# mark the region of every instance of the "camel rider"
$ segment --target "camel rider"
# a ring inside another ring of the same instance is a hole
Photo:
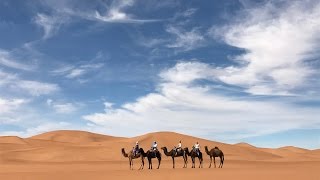
[[[139,152],[139,148],[140,150],[139,146],[139,142],[137,141],[134,147],[133,152],[134,156],[136,156]]]
[[[178,152],[182,150],[182,145],[181,140],[180,140],[176,148],[175,149],[177,155],[178,153]]]
[[[151,150],[156,151],[157,151],[157,142],[155,140],[152,145]]]
[[[198,155],[199,157],[200,149],[200,145],[197,141],[195,145],[194,144],[194,149],[195,151]]]

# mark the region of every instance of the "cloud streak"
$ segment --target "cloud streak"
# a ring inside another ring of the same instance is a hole
[[[26,93],[33,96],[38,96],[50,94],[56,92],[60,90],[60,88],[57,84],[41,82],[37,81],[27,80],[22,79],[18,76],[14,74],[7,73],[3,71],[0,70],[0,87],[6,87],[6,90],[10,90],[12,92],[18,92],[22,94]]]
[[[28,102],[26,99],[16,99],[18,98],[12,99],[5,99],[0,97],[0,114],[9,113],[16,109],[17,109],[22,105]]]
[[[42,27],[44,32],[43,39],[47,39],[53,37],[59,30],[62,26],[71,23],[73,18],[77,18],[84,19],[92,21],[108,23],[117,23],[138,24],[158,22],[163,20],[157,19],[144,19],[133,17],[135,16],[124,11],[135,5],[135,0],[113,0],[109,5],[105,2],[100,3],[104,8],[100,11],[101,8],[86,6],[85,9],[80,8],[74,2],[70,1],[62,3],[53,1],[53,2],[44,3],[44,5],[52,10],[51,14],[39,13],[34,17],[34,21],[38,26]]]
[[[205,40],[204,36],[202,36],[199,30],[199,28],[194,28],[190,31],[185,31],[178,27],[172,26],[168,26],[166,30],[169,33],[174,37],[175,37],[175,40],[167,45],[168,48],[171,48],[176,49],[182,51],[188,51],[202,47],[205,45]]]
[[[74,112],[78,110],[78,108],[75,104],[71,103],[62,103],[56,102],[51,99],[48,99],[47,101],[47,105],[55,110],[56,113],[61,114],[69,114]]]
[[[67,65],[60,68],[56,69],[50,72],[54,75],[61,75],[69,79],[72,79],[79,78],[91,72],[101,68],[104,66],[104,63],[92,63],[88,64],[85,64],[77,66]]]
[[[63,24],[67,23],[69,19],[69,17],[62,14],[48,15],[42,13],[38,13],[34,19],[34,21],[38,26],[42,27],[44,32],[43,39],[47,39],[55,35]]]
[[[112,23],[145,23],[156,22],[160,20],[150,19],[138,19],[131,17],[133,16],[129,14],[125,12],[124,13],[124,9],[131,7],[135,4],[135,1],[133,0],[120,0],[116,1],[113,1],[107,11],[104,15],[102,15],[97,11],[95,11],[95,15],[94,17],[98,20],[105,22]]]
[[[15,58],[11,52],[0,49],[0,65],[6,66],[7,67],[16,69],[20,70],[31,71],[35,69],[36,68],[32,65],[28,65],[18,62]]]

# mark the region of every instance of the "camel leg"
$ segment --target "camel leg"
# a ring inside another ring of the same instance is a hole
[[[142,157],[142,169],[144,169],[144,157]]]
[[[201,168],[203,168],[203,157],[201,160]]]
[[[152,163],[150,158],[148,158],[148,162],[149,166],[148,169],[152,169],[152,167],[151,163]]]
[[[214,160],[214,167],[216,168],[215,156],[214,158],[213,156]]]
[[[192,161],[192,168],[195,168],[195,158],[193,156]]]
[[[212,160],[212,156],[210,156],[210,163],[209,168],[211,168]]]
[[[144,160],[142,156],[141,158],[141,165],[139,169],[139,170],[143,169],[144,164]]]
[[[129,160],[130,170],[134,169],[133,168],[133,159],[130,157],[129,156]]]
[[[133,159],[131,159],[131,168],[133,171]]]
[[[159,169],[161,162],[161,157],[159,157],[158,160],[158,168],[156,169]]]
[[[219,165],[220,168],[222,168],[224,159],[224,157],[220,156],[220,162],[221,166]]]
[[[173,168],[175,168],[175,161],[173,156],[172,155],[173,164]]]
[[[203,159],[199,158],[199,168],[202,168],[202,160]]]
[[[223,167],[224,163],[224,156],[222,156],[222,164],[221,169]]]
[[[186,167],[187,169],[188,159],[188,155],[187,154],[185,155],[186,161]]]

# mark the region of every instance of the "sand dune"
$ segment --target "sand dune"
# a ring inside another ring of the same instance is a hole
[[[231,171],[239,172],[241,177],[242,171],[249,173],[248,169],[256,168],[260,168],[263,175],[264,164],[268,164],[271,168],[270,171],[279,172],[280,168],[287,172],[291,168],[300,165],[302,169],[307,166],[306,171],[320,165],[320,150],[309,150],[296,147],[285,147],[276,149],[266,148],[258,148],[246,143],[239,143],[233,145],[199,138],[172,132],[156,132],[130,138],[116,137],[104,135],[81,131],[68,131],[54,131],[38,135],[25,139],[13,136],[0,137],[0,179],[19,179],[22,175],[26,179],[50,179],[49,176],[55,177],[53,172],[66,173],[66,178],[72,171],[82,175],[76,179],[91,179],[90,176],[94,176],[98,179],[104,177],[115,177],[124,173],[124,178],[131,178],[132,174],[128,172],[128,159],[122,156],[120,149],[125,148],[127,152],[132,149],[135,142],[139,141],[142,147],[147,151],[150,147],[152,142],[156,140],[160,147],[166,146],[170,150],[181,140],[184,146],[190,147],[197,141],[201,144],[204,155],[204,167],[208,167],[209,158],[204,151],[204,146],[211,148],[217,146],[225,153],[225,166],[222,172],[221,177],[224,177],[223,171],[230,173]],[[159,171],[157,176],[164,178],[167,177],[168,170],[172,168],[172,159],[163,155],[161,168],[164,171]],[[174,176],[189,179],[193,178],[192,170],[189,171],[180,171]],[[182,158],[177,158],[176,167],[182,168]],[[202,176],[205,177],[211,173],[211,171],[201,170]],[[143,179],[150,178],[148,174],[141,176],[134,174]],[[135,166],[137,168],[141,160],[134,160]],[[108,172],[102,176],[101,172]],[[183,176],[188,173],[192,173],[187,176]],[[95,175],[94,171],[98,171]]]
[[[233,144],[236,146],[245,147],[253,148],[257,148],[256,147],[252,145],[247,143],[242,142],[240,143]]]
[[[47,140],[59,142],[78,143],[82,143],[99,142],[118,139],[117,138],[117,137],[110,136],[98,134],[82,131],[73,131],[62,130],[58,131],[54,131],[45,133],[39,135],[33,136],[27,139],[34,139]]]
[[[4,143],[11,144],[27,144],[25,140],[22,138],[15,136],[4,136],[0,137],[0,144],[6,144]]]

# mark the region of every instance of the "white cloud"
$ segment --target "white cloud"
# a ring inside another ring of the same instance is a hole
[[[15,123],[20,121],[20,116],[19,114],[21,111],[30,100],[26,99],[18,98],[6,98],[0,97],[0,124],[10,124]]]
[[[271,100],[265,101],[261,99],[253,99],[249,97],[229,97],[220,94],[214,86],[197,84],[197,80],[205,80],[213,82],[219,74],[216,67],[207,64],[195,62],[189,62],[185,63],[178,63],[175,67],[165,70],[160,74],[161,80],[155,93],[151,93],[139,98],[134,102],[124,104],[119,108],[112,108],[108,102],[104,113],[96,113],[84,116],[83,118],[97,125],[107,128],[109,133],[122,136],[126,135],[130,136],[153,131],[169,130],[212,138],[212,136],[228,139],[234,139],[267,134],[302,127],[314,127],[318,123],[319,111],[315,108],[301,108],[294,105]],[[228,131],[232,136],[222,136]]]
[[[0,65],[4,65],[4,66],[12,68],[21,70],[30,71],[34,70],[34,66],[33,65],[29,65],[18,62],[13,56],[11,52],[0,49]]]
[[[87,72],[83,69],[73,69],[70,71],[71,72],[67,74],[66,77],[71,79],[77,77],[78,77],[86,73]]]
[[[61,113],[66,114],[71,113],[77,110],[77,108],[71,103],[67,103],[63,104],[54,104],[53,107],[57,113]]]
[[[47,103],[48,106],[51,106],[53,101],[52,99],[47,99],[46,103]]]
[[[206,78],[212,78],[219,73],[217,69],[213,70],[209,65],[201,63],[186,62],[184,63],[179,63],[174,67],[162,72],[159,76],[163,79],[161,80],[172,82],[179,84],[185,84],[190,83],[195,80],[197,79]]]
[[[204,36],[202,36],[199,30],[199,28],[194,28],[190,31],[185,31],[180,28],[172,26],[168,26],[166,30],[168,33],[172,34],[175,38],[174,42],[171,43],[167,45],[167,47],[172,48],[173,48],[184,51],[188,51],[204,46],[205,42],[205,40]]]
[[[182,13],[182,16],[185,17],[190,17],[194,14],[196,13],[197,9],[195,8],[192,8],[188,9]]]
[[[97,10],[96,6],[86,5],[85,8],[80,5],[74,1],[57,2],[55,1],[49,2],[45,2],[42,4],[52,9],[52,11],[50,15],[42,13],[39,13],[35,16],[34,21],[35,23],[43,28],[44,32],[43,39],[47,39],[52,37],[58,32],[62,25],[65,25],[71,22],[72,19],[77,18],[86,19],[86,20],[102,22],[111,23],[131,23],[140,24],[145,23],[156,22],[161,21],[156,19],[139,19],[134,17],[134,15],[126,13],[125,10],[131,7],[135,4],[135,0],[114,0],[110,3],[104,2],[99,2],[100,6],[99,10],[104,9],[100,11]]]
[[[14,74],[7,73],[3,71],[0,70],[0,87],[6,87],[6,90],[10,90],[14,92],[28,93],[29,94],[33,96],[37,96],[49,94],[53,93],[60,90],[60,87],[56,84],[42,82],[26,80],[22,79],[18,76]]]
[[[50,94],[59,90],[60,89],[58,85],[57,84],[45,83],[36,81],[20,80],[19,82],[15,83],[15,85],[14,86],[19,88],[20,89],[27,91],[29,93],[34,96],[38,96],[43,95]]]
[[[47,101],[46,102],[49,107],[53,108],[56,113],[63,114],[69,114],[74,112],[77,111],[80,105],[79,104],[69,103],[65,103],[53,101],[52,99],[47,99]]]
[[[33,127],[26,128],[25,130],[21,131],[2,131],[0,134],[2,136],[6,135],[7,136],[9,135],[22,137],[26,138],[29,137],[43,133],[56,130],[69,129],[73,129],[74,127],[73,125],[67,122],[66,122],[60,121],[62,122],[49,122],[43,123]]]
[[[158,38],[149,38],[151,39],[143,37],[141,38],[137,41],[138,44],[148,48],[152,48],[160,45],[163,44],[169,40]],[[136,39],[136,37],[133,38]]]
[[[294,94],[297,89],[305,89],[311,82],[312,76],[319,76],[318,70],[307,61],[314,59],[319,59],[319,55],[318,50],[320,46],[320,3],[316,1],[309,1],[305,2],[299,1],[291,1],[280,6],[273,5],[271,1],[264,5],[246,10],[243,15],[236,18],[235,22],[222,28],[213,27],[210,34],[220,38],[228,44],[246,50],[244,54],[235,57],[235,61],[240,63],[238,67],[229,67],[229,72],[223,76],[219,77],[224,83],[245,87],[248,93],[262,95],[270,94],[277,95],[289,95]]]
[[[68,21],[68,17],[61,14],[57,14],[49,16],[49,15],[38,13],[34,20],[36,24],[42,27],[44,31],[43,39],[47,39],[51,37],[56,34],[61,26],[62,25]]]
[[[52,71],[50,72],[54,75],[62,75],[67,73],[71,71],[71,70],[75,68],[75,67],[70,65],[66,65],[64,66],[63,66],[59,68]]]
[[[95,17],[96,19],[104,22],[117,23],[141,23],[156,22],[160,20],[148,19],[138,19],[131,17],[133,16],[129,14],[124,12],[124,8],[125,9],[134,5],[135,1],[133,0],[116,0],[118,1],[113,1],[111,5],[108,9],[105,15],[101,15],[97,10],[95,13]]]
[[[85,75],[86,74],[90,72],[92,72],[103,67],[104,65],[104,63],[91,63],[87,64],[84,64],[76,66],[65,65],[59,68],[52,71],[50,72],[54,75],[62,75],[66,77],[66,78],[73,79],[78,78]],[[83,81],[85,81],[84,79]]]
[[[113,103],[109,102],[104,102],[104,105],[107,112],[108,109],[112,109]]]
[[[21,105],[22,105],[28,102],[28,100],[24,99],[16,99],[18,98],[12,99],[5,99],[0,97],[0,114],[9,113],[21,107]]]

